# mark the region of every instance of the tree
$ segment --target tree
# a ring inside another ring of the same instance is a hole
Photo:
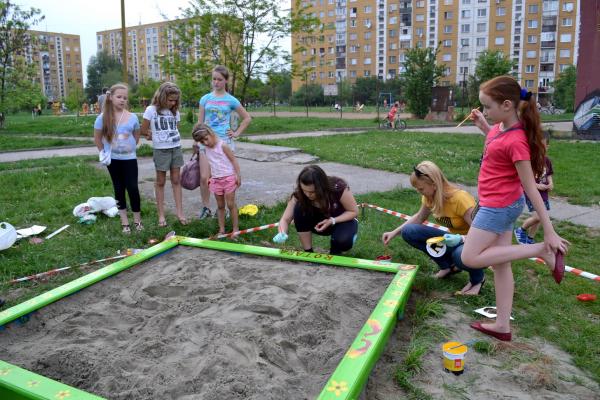
[[[36,24],[44,19],[39,9],[35,8],[24,10],[9,1],[0,0],[0,112],[6,111],[7,106],[5,102],[8,90],[7,83],[9,79],[16,81],[25,83],[26,81],[15,79],[14,72],[15,63],[21,58],[17,55],[23,54],[24,50],[32,43],[33,39],[27,32],[30,26]]]
[[[512,61],[500,51],[492,50],[485,50],[476,60],[475,74],[468,77],[468,82],[469,102],[470,106],[474,106],[479,105],[479,86],[484,82],[498,76],[510,74],[513,68],[514,62]]]
[[[375,104],[377,100],[378,95],[377,90],[378,86],[377,77],[360,77],[356,79],[353,88],[353,93],[354,103],[359,102],[362,104]]]
[[[424,48],[413,48],[407,50],[405,64],[406,70],[403,75],[404,96],[406,99],[408,111],[412,112],[418,118],[423,118],[427,115],[432,99],[432,87],[436,85],[439,78],[442,76],[445,66],[436,64],[436,56],[440,49]]]
[[[88,99],[91,103],[95,103],[97,99],[97,95],[101,93],[103,87],[109,87],[122,80],[122,64],[115,58],[111,56],[106,52],[102,51],[91,57],[87,69],[87,81],[85,91]]]
[[[324,104],[324,91],[322,86],[318,84],[310,84],[306,85],[304,84],[293,94],[292,101],[292,105],[300,105],[304,106],[306,104],[310,106],[318,106]]]
[[[75,81],[70,81],[68,87],[68,94],[65,100],[66,105],[71,111],[75,111],[78,117],[81,106],[85,100],[85,94],[80,85],[80,84]]]
[[[563,109],[567,112],[573,112],[575,108],[575,95],[577,71],[575,66],[569,65],[565,70],[561,72],[556,80],[551,84],[555,89],[553,96],[554,105],[558,108]]]
[[[31,111],[35,106],[46,102],[41,85],[35,81],[36,73],[36,65],[27,63],[24,58],[20,57],[14,61],[5,81],[5,91],[6,98],[11,100],[5,103],[4,111],[15,112],[24,110]]]

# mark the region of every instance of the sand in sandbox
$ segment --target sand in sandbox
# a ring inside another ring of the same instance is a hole
[[[265,258],[192,248],[182,246],[160,257],[153,259],[40,310],[24,326],[14,325],[0,334],[0,358],[40,374],[110,399],[311,399],[317,396],[391,280],[390,274],[304,263],[294,263]]]

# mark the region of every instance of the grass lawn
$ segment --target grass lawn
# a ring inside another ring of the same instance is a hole
[[[92,144],[94,143],[91,139],[86,141],[82,140],[74,140],[58,138],[47,138],[43,136],[29,137],[24,137],[17,135],[0,135],[0,151],[28,150],[54,147],[75,146],[80,146]]]
[[[142,201],[142,211],[146,227],[145,231],[127,236],[121,235],[118,218],[110,219],[101,215],[94,225],[80,225],[72,215],[73,207],[93,196],[112,195],[111,182],[106,172],[95,168],[95,157],[36,160],[0,164],[0,187],[11,189],[0,191],[1,218],[20,228],[35,224],[48,226],[48,233],[66,224],[72,225],[67,230],[39,245],[30,244],[26,239],[0,253],[0,297],[9,297],[8,307],[92,270],[94,268],[77,269],[42,282],[7,285],[9,279],[116,255],[117,250],[148,247],[148,239],[162,237],[173,228],[179,235],[203,238],[217,231],[216,220],[196,221],[187,226],[174,225],[166,228],[157,228],[153,223],[156,219],[155,206],[147,201]],[[597,292],[599,283],[569,275],[560,287],[556,285],[546,267],[527,261],[516,262],[514,269],[516,285],[515,306],[516,328],[520,337],[539,336],[553,343],[573,356],[574,362],[600,382],[600,302],[582,303],[575,299],[576,294]],[[389,246],[395,261],[418,264],[422,268],[415,285],[415,295],[420,303],[446,302],[460,306],[469,314],[473,309],[495,303],[491,271],[487,272],[488,283],[479,298],[454,298],[447,295],[465,285],[466,274],[455,275],[450,280],[434,280],[431,275],[436,269],[431,261],[420,252],[397,239]],[[569,265],[600,275],[600,267],[597,263],[597,250],[600,246],[600,232],[566,223],[557,223],[557,230],[574,244],[566,260]],[[347,255],[371,260],[385,251],[380,240],[382,232],[393,229],[402,221],[388,215],[367,209],[361,214],[360,236],[356,246]],[[358,201],[376,204],[406,213],[416,212],[420,198],[412,189],[358,196]],[[256,217],[243,217],[240,222],[241,229],[278,221],[283,209],[282,205],[262,210]],[[239,242],[268,246],[274,231],[263,231],[240,237]],[[369,134],[367,142],[353,137],[355,151],[379,166],[369,150],[357,151],[372,141],[380,140],[376,134]],[[315,243],[315,248],[329,248],[326,239],[320,237]],[[288,245],[299,247],[296,235],[292,233]],[[443,153],[433,141],[429,152]],[[413,149],[406,152],[408,158],[415,157]],[[412,166],[412,159],[406,159],[407,165]]]
[[[451,181],[458,182],[469,185],[476,185],[480,158],[483,146],[483,136],[473,135],[408,132],[394,133],[373,131],[366,134],[346,135],[268,140],[260,141],[264,143],[299,148],[324,160],[401,173],[410,173],[414,165],[426,158],[441,166],[444,172]],[[553,140],[550,146],[549,155],[553,163],[555,188],[553,195],[567,198],[570,203],[585,205],[600,205],[600,168],[586,168],[582,174],[582,166],[595,166],[598,162],[598,154],[600,150],[600,143],[592,142],[572,142]]]

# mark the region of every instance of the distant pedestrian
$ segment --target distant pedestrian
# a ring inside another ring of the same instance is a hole
[[[98,100],[97,102],[98,106],[98,110],[97,113],[102,113],[103,111],[104,104],[107,96],[107,92],[110,90],[106,87],[103,87],[102,90],[101,94],[98,96]]]
[[[128,220],[127,212],[126,191],[129,196],[134,219],[134,224],[137,231],[143,230],[141,215],[141,204],[138,183],[138,167],[136,155],[136,147],[140,137],[140,128],[138,118],[126,109],[128,104],[128,86],[123,83],[116,83],[106,93],[104,112],[97,117],[94,126],[94,141],[101,154],[101,160],[108,168],[113,185],[115,197],[119,211],[123,234],[130,234],[131,230]]]

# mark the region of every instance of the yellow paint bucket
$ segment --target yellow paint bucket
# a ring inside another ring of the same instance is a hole
[[[452,342],[447,342],[442,345],[443,353],[443,365],[446,371],[454,373],[456,375],[461,375],[464,371],[464,358],[469,348],[464,344],[459,342],[451,341]]]

